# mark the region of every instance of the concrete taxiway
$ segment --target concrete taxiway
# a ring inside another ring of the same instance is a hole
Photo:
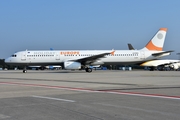
[[[179,120],[180,116],[179,112],[180,110],[180,71],[104,71],[98,70],[91,73],[87,73],[83,71],[68,71],[64,70],[56,71],[32,71],[30,70],[25,74],[18,70],[19,71],[0,71],[0,120],[41,120],[39,119],[48,120],[119,120],[157,120],[161,119],[166,120]]]

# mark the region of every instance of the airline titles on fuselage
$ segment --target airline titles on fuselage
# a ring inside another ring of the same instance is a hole
[[[83,54],[81,55],[79,51],[61,51],[57,52],[53,51],[54,52],[44,51],[38,51],[34,52],[33,56],[31,53],[30,55],[30,51],[29,53],[28,51],[29,55],[27,53],[27,57],[38,56],[56,56],[54,55],[58,54],[66,56],[78,56],[76,55],[81,56],[79,55],[84,56],[91,56],[94,54],[89,54],[91,55],[87,54],[87,55]],[[113,56],[138,56],[139,53],[137,52],[134,52],[130,53],[122,53],[118,54],[120,53],[114,54],[113,55],[111,54],[107,55],[110,56],[108,55]]]
[[[80,54],[79,51],[62,51],[61,50],[60,55],[79,55]],[[34,55],[52,55],[56,54],[56,52],[34,52]]]
[[[81,54],[77,51],[64,51],[59,53],[62,55],[77,55]]]
[[[56,53],[54,52],[34,52],[34,55],[54,55]]]

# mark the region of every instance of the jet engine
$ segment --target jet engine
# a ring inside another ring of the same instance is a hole
[[[64,68],[68,70],[70,70],[81,69],[81,63],[77,62],[69,61],[68,62],[64,62]]]
[[[176,63],[174,63],[170,65],[170,69],[171,68],[175,70],[177,70],[179,67],[180,66]]]

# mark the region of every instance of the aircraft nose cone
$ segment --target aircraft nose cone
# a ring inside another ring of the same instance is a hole
[[[6,58],[5,61],[5,63],[7,63],[11,62],[10,58]]]

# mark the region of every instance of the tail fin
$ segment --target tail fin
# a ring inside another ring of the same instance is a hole
[[[133,46],[129,43],[128,44],[128,49],[131,50],[135,50]]]
[[[142,50],[149,50],[162,51],[163,49],[163,47],[166,35],[167,29],[168,28],[160,28],[159,30],[155,35],[147,44]]]

